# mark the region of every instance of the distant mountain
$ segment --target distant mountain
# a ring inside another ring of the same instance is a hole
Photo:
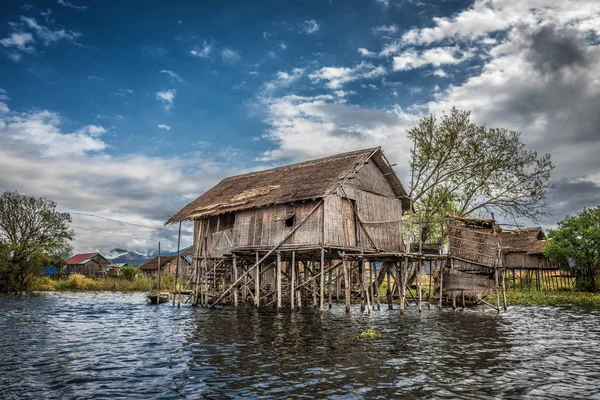
[[[127,263],[133,265],[140,265],[144,263],[148,260],[157,256],[157,250],[151,250],[147,252],[134,251],[118,248],[112,250],[108,253],[103,255],[108,259],[115,264],[120,264]],[[167,256],[176,255],[177,251],[172,252],[161,252],[161,256]],[[183,253],[193,246],[189,246],[189,247],[181,249],[180,252]]]
[[[111,260],[115,264],[120,264],[127,263],[133,265],[140,265],[153,257],[152,255],[142,253],[142,252],[128,250],[117,248],[112,250],[108,253],[104,255],[107,259]]]

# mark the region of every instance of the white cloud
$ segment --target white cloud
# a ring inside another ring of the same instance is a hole
[[[173,71],[167,70],[161,70],[160,72],[168,75],[175,80],[181,82],[183,81],[179,75]]]
[[[241,55],[236,51],[232,49],[228,48],[223,48],[221,51],[221,57],[224,62],[231,64],[233,64],[237,62],[241,59]]]
[[[387,72],[383,66],[377,66],[363,61],[354,67],[325,67],[310,74],[309,77],[312,81],[317,82],[323,80],[328,81],[327,86],[331,89],[339,89],[343,84],[360,79],[367,79],[385,75]]]
[[[28,52],[32,52],[34,50],[33,47],[26,45],[29,43],[34,43],[35,41],[33,37],[30,33],[13,33],[8,37],[0,40],[0,44],[1,44],[5,47],[12,47],[12,46],[16,47],[20,50]]]
[[[285,50],[287,49],[287,45],[283,42],[279,42],[279,44],[278,45],[281,50]]]
[[[304,68],[293,68],[290,72],[286,72],[282,71],[277,72],[274,79],[265,83],[262,88],[262,91],[265,93],[271,94],[276,91],[284,88],[288,87],[302,77],[304,73]]]
[[[107,132],[105,128],[103,126],[99,125],[89,125],[84,128],[84,131],[95,137],[100,136],[106,133]]]
[[[317,33],[320,29],[320,27],[318,23],[314,20],[307,20],[303,22],[303,26],[302,29],[305,33],[310,34]]]
[[[386,8],[389,7],[390,3],[389,0],[375,0],[375,2],[381,5]]]
[[[122,96],[129,95],[134,93],[134,91],[130,89],[119,89],[114,93],[117,95]],[[91,79],[94,80],[98,80],[102,81],[105,79],[101,78],[99,79]]]
[[[559,0],[540,0],[524,1],[502,0],[493,1],[483,0],[476,0],[471,7],[451,17],[441,18],[433,18],[434,26],[429,28],[413,29],[405,33],[402,37],[405,42],[412,43],[430,43],[453,37],[458,38],[475,39],[492,32],[504,30],[519,24],[536,25],[541,21],[552,22],[560,26],[571,26],[582,31],[600,31],[600,4],[594,0],[582,0],[574,2]]]
[[[60,120],[57,114],[47,111],[39,111],[35,112],[18,114],[13,112],[0,118],[0,137],[10,141],[7,145],[18,143],[23,143],[24,147],[35,148],[37,152],[45,156],[58,156],[81,155],[106,149],[107,145],[102,141],[93,136],[105,129],[100,126],[90,125],[74,133],[64,134],[59,130]]]
[[[376,53],[372,52],[365,48],[359,48],[358,51],[359,54],[364,57],[372,57],[376,56]]]
[[[72,8],[80,10],[85,10],[89,7],[87,5],[85,6],[81,6],[75,5],[65,0],[58,0],[57,3],[65,7]]]
[[[398,29],[396,25],[383,25],[375,27],[372,30],[374,35],[388,35],[396,33]]]
[[[172,108],[176,94],[176,90],[174,89],[168,89],[170,90],[160,91],[156,93],[156,98],[163,103],[164,108],[168,111]]]
[[[53,42],[62,40],[66,40],[71,42],[76,43],[76,41],[81,35],[79,32],[62,29],[58,30],[53,30],[46,27],[37,23],[37,21],[33,18],[21,16],[21,21],[25,23],[26,26],[34,30],[37,36],[47,45]]]
[[[462,51],[456,46],[450,47],[442,47],[434,48],[419,52],[413,49],[405,51],[397,56],[393,56],[393,69],[396,71],[403,71],[418,68],[427,65],[432,65],[437,67],[446,64],[458,64],[473,56],[473,54],[469,51]]]
[[[444,70],[440,68],[441,69],[437,69],[432,73],[436,76],[441,77],[447,77],[448,75]]]
[[[201,47],[196,47],[190,51],[190,54],[197,57],[208,59],[211,55],[213,51],[213,45],[208,43],[205,41]]]
[[[172,128],[169,125],[165,124],[159,124],[156,126],[160,129],[169,130]]]

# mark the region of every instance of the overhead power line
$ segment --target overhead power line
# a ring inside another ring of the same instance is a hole
[[[177,231],[168,229],[161,227],[155,227],[139,224],[132,223],[115,219],[94,214],[88,213],[79,212],[71,211],[61,210],[61,212],[65,212],[76,215],[88,216],[119,223],[148,229],[160,230],[169,232],[173,233]]]
[[[143,240],[147,240],[150,238],[148,237],[140,237],[129,235],[125,235],[109,232],[103,231],[87,228],[82,227],[71,224],[70,227],[87,231],[93,232],[110,236],[117,236],[127,238],[131,238]]]

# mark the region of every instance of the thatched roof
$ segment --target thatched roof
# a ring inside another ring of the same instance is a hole
[[[157,256],[147,261],[143,264],[139,266],[140,270],[158,270],[158,256]],[[160,261],[161,269],[165,267],[168,264],[176,264],[177,260],[177,255],[169,255],[167,256],[161,256]],[[180,262],[180,266],[191,265],[186,258],[186,256],[191,256],[193,253],[193,249],[191,248],[185,252],[180,255],[181,259]]]
[[[515,252],[527,252],[540,241],[546,238],[541,228],[537,227],[535,228],[523,228],[516,230],[503,230],[498,234],[499,241],[502,251],[506,253]]]
[[[463,225],[470,228],[489,229],[491,230],[495,225],[495,221],[491,219],[485,219],[470,217],[463,217],[452,215],[448,217],[456,222],[460,222]]]
[[[181,221],[198,219],[205,216],[209,216],[259,207],[320,199],[328,195],[341,183],[344,178],[354,171],[356,166],[370,159],[384,174],[387,180],[397,196],[402,200],[404,208],[408,209],[410,205],[407,193],[383,154],[380,148],[370,148],[280,167],[226,178],[192,202],[187,205],[166,222],[171,223]]]
[[[537,240],[530,248],[527,253],[528,254],[533,254],[531,255],[539,254],[543,254],[543,248],[547,241],[548,240]]]

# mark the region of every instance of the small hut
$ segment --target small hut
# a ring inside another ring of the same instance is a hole
[[[189,276],[191,273],[192,257],[191,259],[192,252],[192,248],[183,253],[179,257],[179,276]],[[160,257],[161,272],[166,273],[175,274],[177,267],[177,255],[169,255],[165,256]],[[143,273],[149,276],[153,276],[157,274],[158,270],[158,255],[142,264],[139,268]]]
[[[503,265],[507,268],[534,269],[543,268],[554,268],[548,259],[543,256],[543,247],[546,237],[540,226],[532,228],[523,228],[515,230],[502,230],[499,235],[499,240],[501,249],[503,256]]]
[[[97,276],[106,274],[108,270],[108,266],[112,264],[111,261],[106,258],[99,252],[93,253],[85,253],[77,254],[68,259],[66,263],[66,273],[78,273],[86,275],[92,275]]]

